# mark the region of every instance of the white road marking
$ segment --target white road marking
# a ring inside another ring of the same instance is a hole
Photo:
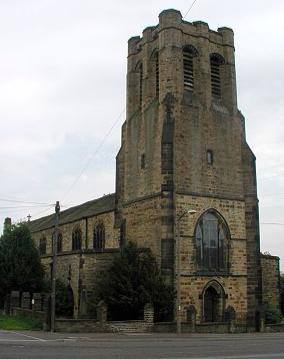
[[[13,331],[1,331],[7,333],[11,333],[22,336],[33,339],[33,340],[42,341],[47,341],[44,339],[38,338],[33,336],[27,335],[19,332]]]
[[[284,358],[284,353],[269,353],[265,354],[252,354],[240,355],[236,355],[230,356],[232,355],[224,356],[216,356],[196,357],[179,357],[181,358],[173,357],[164,357],[161,359],[251,359],[264,358],[268,359],[273,358]]]
[[[36,342],[39,340],[31,339],[0,339],[0,342],[16,342],[14,343],[21,342]]]

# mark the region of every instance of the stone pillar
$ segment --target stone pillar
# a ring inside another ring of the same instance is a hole
[[[101,325],[102,326],[106,323],[107,319],[107,305],[104,301],[100,301],[98,305],[97,306],[97,318]]]
[[[10,296],[11,300],[11,310],[13,310],[13,308],[17,308],[21,306],[20,293],[19,291],[12,291]]]
[[[82,289],[80,295],[80,303],[79,314],[80,318],[86,317],[87,313],[87,298],[86,289]]]
[[[4,312],[6,315],[10,315],[11,311],[11,295],[6,295],[6,297],[4,303]]]
[[[196,310],[194,306],[192,305],[191,304],[187,310],[187,321],[190,325],[191,331],[193,334],[196,330]]]
[[[154,321],[154,309],[152,304],[148,303],[144,306],[144,321],[148,323],[153,323]]]
[[[45,317],[43,326],[43,330],[48,331],[50,330],[51,326],[51,299],[49,293],[48,295],[44,295],[41,297],[41,301],[42,309],[45,313]]]
[[[21,307],[24,309],[31,309],[31,298],[30,293],[26,292],[24,292],[22,293],[22,297],[21,301],[22,303]]]
[[[42,297],[40,293],[35,293],[33,294],[32,305],[32,310],[35,311],[41,311],[42,309]]]
[[[235,323],[236,315],[235,310],[232,306],[228,306],[226,310],[225,311],[225,315],[224,315],[226,323],[227,321],[229,325],[228,329],[229,333],[234,333],[235,331]]]

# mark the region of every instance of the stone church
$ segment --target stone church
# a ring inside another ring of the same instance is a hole
[[[273,282],[269,300],[279,304],[279,291],[278,284],[279,276],[278,257],[261,256],[255,157],[246,141],[245,120],[237,105],[237,98],[234,49],[234,34],[230,28],[222,27],[216,31],[210,30],[207,23],[183,21],[180,11],[170,9],[160,13],[158,25],[144,29],[142,37],[136,36],[128,40],[127,97],[127,112],[121,135],[121,146],[116,158],[116,192],[63,211],[60,215],[60,231],[57,249],[58,255],[58,277],[69,284],[74,297],[74,317],[86,316],[96,274],[113,256],[127,240],[135,241],[140,247],[151,248],[167,280],[175,285],[178,271],[180,280],[181,315],[184,321],[188,307],[194,306],[198,323],[223,321],[225,308],[234,307],[237,323],[254,325],[257,313],[265,299],[266,291],[262,284],[269,286]],[[48,274],[52,261],[52,238],[54,231],[54,214],[29,222],[33,237],[39,248],[42,260]],[[268,268],[273,280],[263,281],[262,269]]]

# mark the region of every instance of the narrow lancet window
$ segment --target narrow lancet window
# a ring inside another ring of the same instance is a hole
[[[103,251],[105,247],[105,229],[103,224],[101,223],[94,228],[93,245],[93,247],[95,251]]]
[[[82,242],[82,234],[80,228],[77,228],[73,231],[72,236],[72,250],[81,250]]]

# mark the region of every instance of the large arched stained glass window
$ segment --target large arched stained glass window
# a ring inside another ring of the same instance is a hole
[[[207,212],[202,215],[197,224],[196,228],[195,233],[197,256],[197,263],[200,269],[210,270],[217,271],[223,271],[227,269],[227,263],[228,257],[227,252],[229,235],[229,231],[225,222],[217,213],[212,210]]]

